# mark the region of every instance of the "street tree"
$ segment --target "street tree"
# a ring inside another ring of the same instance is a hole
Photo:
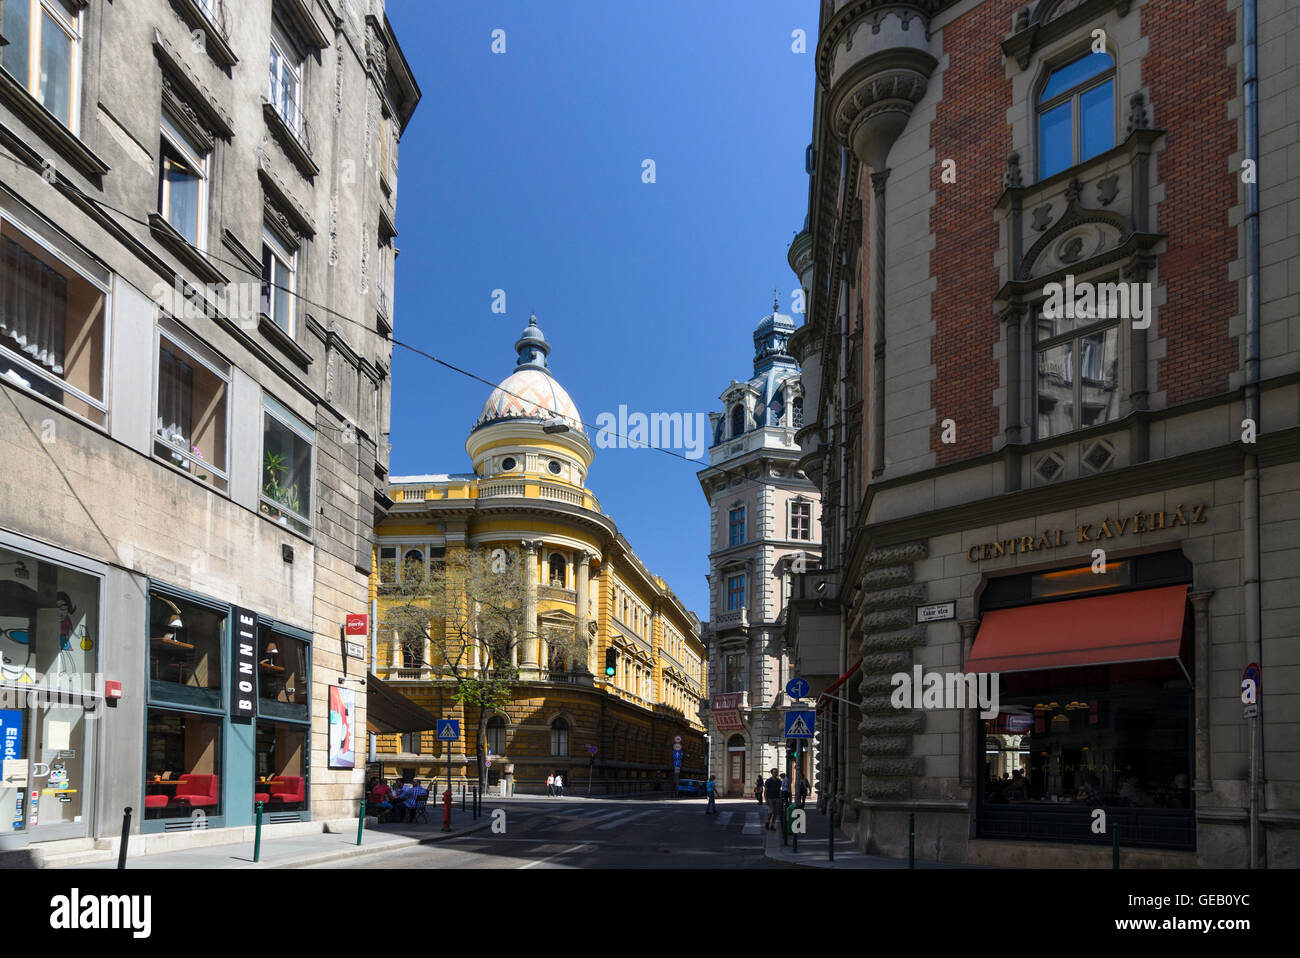
[[[384,589],[387,604],[380,616],[379,630],[399,638],[406,667],[427,667],[438,682],[446,684],[454,701],[477,709],[476,729],[477,777],[481,790],[486,783],[486,726],[491,714],[508,706],[519,675],[516,665],[517,651],[528,637],[524,613],[528,584],[522,555],[517,548],[492,547],[455,550],[442,560],[430,564],[427,574],[422,560],[406,561],[399,583],[390,575]]]

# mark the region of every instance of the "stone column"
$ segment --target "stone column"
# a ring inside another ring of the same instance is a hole
[[[536,672],[538,667],[537,610],[538,551],[542,543],[536,539],[522,542],[524,557],[524,571],[526,582],[526,591],[524,601],[524,619],[521,640],[523,653],[518,664],[522,672]]]
[[[1210,646],[1208,604],[1213,591],[1190,592],[1188,597],[1192,605],[1194,622],[1194,761],[1195,769],[1193,790],[1199,793],[1207,793],[1212,790],[1210,692]]]
[[[963,788],[973,788],[976,782],[975,774],[976,724],[979,719],[979,707],[959,711],[959,744],[960,748],[959,767],[959,785]],[[978,618],[960,621],[962,657],[963,668],[970,656],[979,624]]]
[[[591,656],[588,629],[588,611],[589,564],[594,555],[584,550],[577,553],[575,575],[576,580],[575,627],[579,648],[584,650],[585,669],[589,672],[594,671]],[[576,670],[576,663],[570,662],[570,668]]]

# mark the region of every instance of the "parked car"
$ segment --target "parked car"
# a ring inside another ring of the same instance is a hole
[[[678,794],[704,794],[704,787],[705,783],[703,781],[683,779],[678,782]]]

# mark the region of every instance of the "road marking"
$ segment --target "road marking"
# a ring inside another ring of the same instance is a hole
[[[599,823],[626,814],[623,810],[617,809],[612,811],[606,810],[594,813],[588,812],[575,821],[567,821],[562,824],[558,824],[548,830],[566,833],[589,827],[594,827]]]
[[[625,816],[621,816],[597,826],[601,830],[606,830],[626,824],[632,821],[656,813],[653,809]]]
[[[518,867],[521,869],[531,868],[545,863],[561,856],[582,851],[588,847],[586,843],[583,843],[553,854],[542,859],[531,861]]]
[[[758,835],[761,831],[761,817],[762,813],[755,811],[749,811],[746,815],[746,819],[742,831],[742,835]]]
[[[717,814],[716,819],[716,824],[726,827],[734,816],[734,811],[724,811]]]

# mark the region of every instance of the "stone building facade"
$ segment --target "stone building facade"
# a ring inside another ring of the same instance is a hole
[[[400,734],[375,734],[372,771],[385,777],[447,781],[448,767],[453,786],[476,778],[479,707],[454,700],[456,682],[445,662],[462,662],[472,677],[506,666],[518,673],[509,683],[508,703],[487,718],[488,785],[521,792],[543,793],[548,774],[559,772],[568,785],[606,794],[659,790],[671,795],[675,777],[698,780],[705,773],[706,745],[699,712],[707,671],[698,618],[684,607],[665,581],[647,570],[585,483],[595,456],[577,407],[549,369],[550,346],[533,317],[516,344],[516,370],[491,392],[466,442],[473,473],[393,477],[388,485],[395,504],[376,530],[375,592],[380,629],[376,649],[377,676],[433,716],[460,720],[460,736],[455,742],[438,742],[433,722]],[[518,550],[526,567],[521,636],[511,644],[509,663],[494,663],[486,641],[433,622],[433,633],[413,638],[386,627],[386,608],[399,601],[391,587],[412,573],[425,577],[432,563],[451,564],[459,550]],[[681,744],[680,772],[675,772],[674,744]]]
[[[1300,445],[1297,253],[1286,215],[1295,193],[1295,17],[1277,0],[1190,5],[1158,0],[937,1],[821,3],[808,223],[790,250],[810,308],[790,347],[802,365],[810,418],[799,437],[805,470],[824,490],[826,569],[796,584],[789,631],[796,648],[835,652],[844,702],[824,702],[836,719],[821,759],[834,767],[837,817],[863,849],[900,855],[914,813],[918,857],[990,864],[1067,865],[1104,863],[1111,836],[1088,828],[1095,807],[1121,828],[1126,865],[1293,867],[1300,852],[1300,759],[1295,736],[1299,612],[1294,585]],[[1000,714],[899,700],[894,694],[914,672],[999,677]],[[1252,666],[1263,670],[1262,697],[1244,712],[1241,682]]]
[[[709,451],[709,466],[697,475],[710,506],[710,620],[706,630],[710,675],[708,723],[713,745],[710,769],[728,796],[751,795],[756,779],[774,767],[790,771],[784,725],[785,707],[791,703],[784,687],[794,674],[785,645],[783,624],[792,578],[820,562],[820,504],[817,490],[796,465],[801,453],[794,437],[803,425],[804,395],[798,367],[786,348],[795,323],[774,304],[772,313],[761,320],[752,335],[755,349],[752,377],[742,382],[733,380],[720,396],[724,411],[710,414],[715,441]],[[815,762],[803,760],[800,775],[815,776]]]
[[[344,659],[344,614],[366,610],[373,522],[385,507],[397,144],[421,95],[378,0],[140,0],[14,0],[4,5],[0,81],[0,445],[0,563],[7,691],[74,685],[75,704],[42,712],[29,706],[6,712],[7,731],[17,729],[14,774],[0,789],[6,813],[0,844],[55,853],[58,839],[84,844],[118,833],[126,805],[144,833],[248,825],[260,800],[274,822],[355,816],[364,771],[353,759],[327,755],[330,688],[347,687],[357,719],[365,712],[365,660]]]

